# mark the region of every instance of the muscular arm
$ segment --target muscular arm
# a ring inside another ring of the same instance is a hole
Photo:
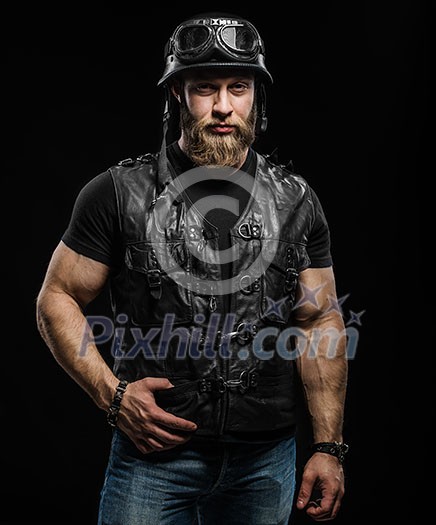
[[[118,380],[107,365],[94,344],[88,344],[85,352],[81,352],[83,337],[89,328],[83,310],[103,289],[109,274],[109,267],[75,252],[61,242],[53,253],[43,284],[37,298],[37,323],[41,335],[57,361],[69,374],[90,396],[100,408],[107,410],[111,402]]]
[[[305,334],[307,345],[297,362],[297,367],[302,381],[312,425],[315,442],[326,441],[342,441],[342,427],[347,378],[347,362],[345,356],[346,344],[343,319],[338,307],[333,272],[331,268],[308,269],[301,273],[299,295],[296,300],[302,304],[296,311],[295,320],[296,324]]]
[[[343,319],[338,307],[333,270],[329,268],[309,268],[301,273],[295,318],[295,323],[304,334],[306,343],[302,353],[297,362],[297,366],[303,386],[312,425],[314,441],[342,441],[342,431],[347,380],[346,341]],[[315,453],[306,464],[297,504],[298,508],[303,508],[308,504],[313,488],[321,489],[322,499],[319,507],[308,507],[307,512],[315,519],[323,520],[333,518],[338,511],[344,491],[343,470],[337,459],[324,453]]]
[[[90,396],[101,409],[107,410],[111,404],[118,381],[100,354],[98,348],[92,342],[92,332],[82,311],[102,290],[108,278],[110,270],[108,266],[77,253],[61,242],[53,253],[43,284],[37,298],[37,322],[41,335],[58,362],[69,374]],[[146,453],[171,448],[188,440],[196,428],[194,423],[169,413],[157,406],[153,394],[154,390],[169,388],[173,386],[167,378],[146,378],[130,383],[123,397],[119,414],[118,425],[132,440],[141,452]],[[86,351],[82,348],[83,336],[88,332]]]

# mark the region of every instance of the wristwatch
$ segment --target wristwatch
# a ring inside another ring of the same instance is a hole
[[[335,441],[333,442],[320,442],[313,444],[311,448],[313,453],[318,452],[326,453],[334,456],[338,458],[339,462],[342,464],[345,458],[345,454],[349,451],[349,445],[339,442]]]

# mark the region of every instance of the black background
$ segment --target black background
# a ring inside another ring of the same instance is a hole
[[[407,351],[420,344],[420,333],[408,330],[420,312],[417,296],[421,258],[420,230],[422,207],[416,204],[423,189],[426,94],[425,57],[425,13],[417,1],[391,3],[299,2],[283,10],[266,6],[256,8],[222,4],[217,9],[246,15],[258,28],[266,42],[267,64],[276,82],[268,91],[269,129],[256,145],[258,150],[268,154],[277,148],[281,162],[293,161],[295,170],[303,175],[318,193],[330,223],[338,296],[349,295],[343,304],[345,318],[362,311],[357,357],[351,362],[344,437],[351,447],[346,466],[347,491],[337,524],[375,524],[410,517],[416,510],[412,502],[416,483],[410,470],[416,459],[402,440],[412,440],[418,426],[418,414],[412,406],[409,387],[418,367]],[[3,228],[3,331],[2,444],[1,471],[4,484],[0,517],[1,523],[95,523],[98,498],[109,448],[110,432],[103,414],[57,364],[36,331],[34,303],[51,254],[68,223],[74,200],[84,183],[119,160],[159,149],[162,102],[156,83],[162,71],[164,45],[174,26],[189,15],[218,7],[206,5],[173,8],[163,4],[148,11],[102,9],[92,16],[85,10],[16,12],[4,23],[7,34],[6,74],[3,78],[6,151],[2,162]],[[108,311],[105,294],[90,309],[103,314]],[[292,523],[310,522],[298,511]],[[410,305],[418,307],[417,314],[408,315]]]

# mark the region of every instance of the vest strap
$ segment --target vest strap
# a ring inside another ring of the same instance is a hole
[[[223,377],[213,378],[205,378],[198,381],[198,388],[201,393],[206,392],[221,395],[229,389],[238,389],[241,394],[244,394],[247,390],[256,388],[259,382],[259,373],[254,369],[242,371],[238,379],[230,379],[225,381]]]
[[[162,294],[161,278],[161,274],[160,270],[156,269],[151,269],[153,270],[148,270],[146,274],[149,287],[151,295],[156,299],[160,299]]]

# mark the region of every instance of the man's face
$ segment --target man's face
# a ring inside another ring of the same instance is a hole
[[[185,73],[177,94],[181,102],[181,121],[183,146],[187,154],[199,165],[239,166],[244,160],[247,148],[252,144],[255,138],[256,107],[255,102],[255,85],[254,74],[239,70],[227,70],[218,72],[213,70],[198,71]]]

